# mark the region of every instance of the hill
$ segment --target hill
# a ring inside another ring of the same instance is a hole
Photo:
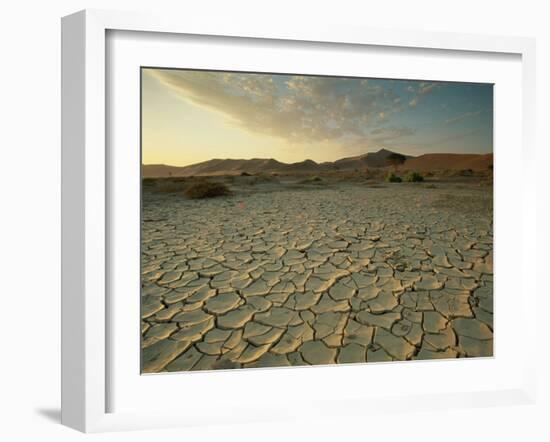
[[[187,166],[180,167],[161,164],[142,165],[142,177],[148,177],[238,175],[242,173],[256,174],[261,173],[269,173],[286,174],[290,173],[311,174],[333,171],[363,170],[367,168],[379,168],[388,167],[388,157],[395,153],[385,149],[381,149],[375,152],[370,152],[359,156],[342,158],[333,162],[317,163],[310,159],[294,163],[285,163],[272,159],[214,159]],[[416,157],[406,156],[406,161],[400,168],[422,172],[447,169],[456,170],[468,169],[477,170],[487,170],[493,161],[493,154],[480,155],[476,154],[426,154]]]
[[[471,169],[475,171],[486,170],[493,164],[493,154],[427,154],[416,157],[408,158],[400,168],[404,169],[413,170],[420,172],[425,172],[439,170],[462,170]]]

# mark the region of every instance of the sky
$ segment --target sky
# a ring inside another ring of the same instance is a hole
[[[491,153],[493,146],[493,88],[491,84],[463,83],[378,79],[183,70],[142,68],[142,164],[163,164],[183,166],[217,158],[247,159],[254,158],[271,158],[288,163],[311,159],[319,163],[376,151],[383,148],[413,156],[429,153]]]

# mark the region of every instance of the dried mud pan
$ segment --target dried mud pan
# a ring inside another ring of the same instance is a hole
[[[191,201],[178,194],[143,192],[142,237],[142,372],[177,371],[391,361],[402,360],[493,356],[493,266],[492,187],[472,184],[430,186],[423,184],[374,186],[339,184],[312,188],[260,189],[245,193],[235,192],[233,196]]]

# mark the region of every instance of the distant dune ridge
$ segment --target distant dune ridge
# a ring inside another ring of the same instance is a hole
[[[487,170],[493,163],[493,154],[427,154],[416,157],[409,158],[401,168],[412,169],[421,172],[450,169],[451,170],[464,170],[468,169],[475,170]]]
[[[339,159],[333,162],[318,163],[309,159],[295,163],[283,163],[273,159],[215,159],[187,166],[180,167],[161,164],[142,165],[142,177],[148,177],[227,175],[237,175],[243,173],[255,174],[260,173],[316,173],[333,171],[360,170],[367,168],[374,168],[389,167],[388,159],[394,152],[384,149],[374,152],[370,152],[359,156]],[[493,163],[493,154],[450,154],[437,153],[433,154],[426,154],[416,157],[404,155],[407,160],[398,168],[424,172],[438,170],[487,170]]]

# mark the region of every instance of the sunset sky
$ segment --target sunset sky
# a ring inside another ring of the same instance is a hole
[[[274,158],[283,162],[295,162],[310,159],[320,162],[358,155],[384,148],[411,155],[430,153],[492,153],[493,113],[493,85],[482,84],[286,75],[152,69],[142,69],[142,164],[164,164],[182,166],[217,158],[247,159],[252,158]]]

